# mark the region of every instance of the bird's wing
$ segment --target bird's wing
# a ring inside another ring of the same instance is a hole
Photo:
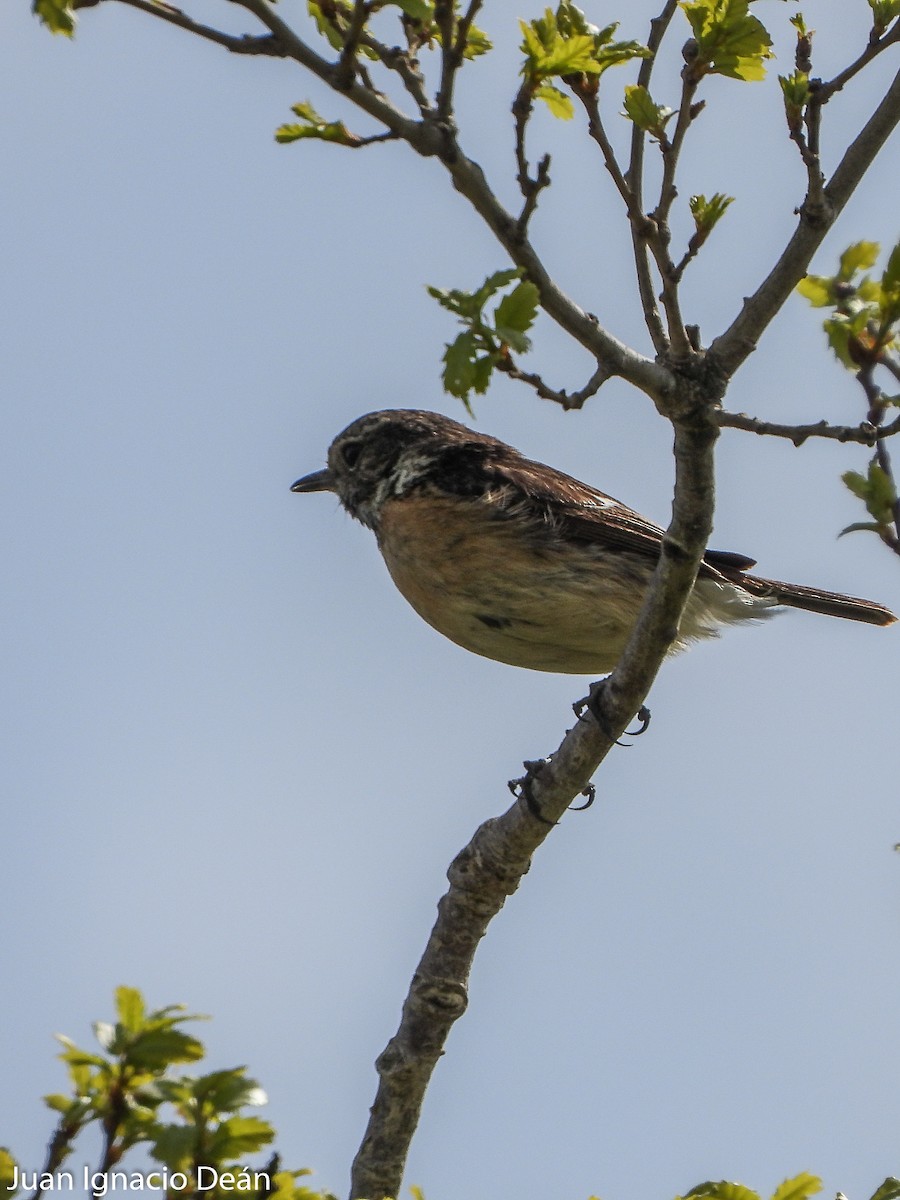
[[[505,489],[508,499],[501,507],[513,507],[519,499],[541,511],[546,522],[576,543],[601,545],[647,556],[657,560],[664,532],[659,526],[616,499],[556,469],[524,459],[491,463],[491,471],[499,488]],[[754,559],[734,552],[707,550],[701,565],[701,573],[710,576],[722,575],[733,580],[756,563]]]

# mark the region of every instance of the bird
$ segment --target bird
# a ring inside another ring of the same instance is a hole
[[[517,667],[564,674],[608,674],[617,663],[636,620],[661,552],[664,530],[615,498],[554,468],[528,458],[502,441],[428,410],[390,409],[360,416],[333,440],[327,455],[327,466],[292,483],[293,493],[334,492],[346,512],[373,531],[388,570],[398,590],[428,624],[456,644],[481,656]],[[749,574],[756,560],[731,552],[706,550],[670,652],[718,635],[720,628],[765,619],[784,606],[886,627],[897,619],[889,609],[869,600]]]

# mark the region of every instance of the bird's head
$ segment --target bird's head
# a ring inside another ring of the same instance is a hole
[[[417,410],[386,410],[361,416],[335,438],[329,449],[326,468],[297,480],[290,490],[300,492],[333,491],[349,514],[377,532],[382,505],[390,498],[402,496],[432,478],[452,461],[456,474],[460,456],[482,459],[501,443],[437,413]]]

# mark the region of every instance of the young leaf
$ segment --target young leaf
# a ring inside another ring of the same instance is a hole
[[[702,194],[691,196],[689,202],[690,210],[694,219],[699,245],[704,242],[734,199],[721,193],[716,193],[708,199]]]
[[[145,1006],[141,992],[137,989],[125,986],[121,986],[116,989],[115,1000],[117,1014],[120,1024],[130,1033],[136,1033],[143,1025],[145,1014]]]
[[[33,0],[32,11],[52,33],[70,37],[74,36],[76,20],[76,16],[71,4],[71,0]]]
[[[809,98],[809,78],[806,72],[796,70],[791,76],[779,76],[779,81],[783,94],[786,116],[789,128],[792,134],[798,134],[802,127],[803,112]]]
[[[867,0],[873,14],[873,32],[876,37],[880,37],[891,23],[900,13],[900,0]]]
[[[539,297],[538,288],[529,280],[522,280],[515,288],[500,301],[494,315],[494,325],[498,338],[516,352],[523,353],[529,349],[530,341],[525,335],[536,319]]]
[[[405,14],[423,26],[430,25],[434,18],[434,4],[427,0],[393,0]]]
[[[795,1177],[782,1182],[773,1194],[772,1200],[805,1200],[822,1190],[823,1185],[821,1179],[808,1173],[801,1173]]]
[[[760,1200],[758,1194],[745,1186],[727,1181],[710,1181],[699,1185],[687,1192],[684,1200],[699,1198],[706,1200]]]
[[[832,305],[834,301],[832,291],[832,282],[830,278],[813,275],[807,275],[798,284],[796,290],[809,301],[813,307],[822,307]]]
[[[760,21],[748,13],[749,0],[682,0],[681,6],[689,20],[697,45],[698,53],[695,68],[700,74],[713,73],[745,81],[758,81],[765,77],[765,60],[772,57],[770,36]]]
[[[624,114],[639,128],[657,137],[661,137],[666,123],[674,113],[673,109],[655,103],[646,88],[640,85],[626,85],[624,92]]]
[[[243,1158],[247,1154],[254,1153],[270,1143],[274,1139],[275,1131],[269,1123],[253,1116],[247,1117],[234,1116],[222,1121],[210,1140],[211,1156],[221,1162]]]
[[[572,119],[574,115],[574,107],[571,99],[557,87],[545,81],[536,88],[533,94],[535,98],[543,100],[547,105],[551,113],[559,119],[568,120]]]
[[[4,1190],[9,1197],[17,1190],[16,1184],[18,1167],[15,1160],[6,1148],[0,1146],[0,1190]]]
[[[470,331],[464,331],[452,342],[447,345],[443,358],[445,368],[442,374],[443,388],[450,394],[465,401],[475,386],[476,377],[475,364],[476,342],[475,335]]]
[[[882,468],[874,458],[870,463],[866,477],[855,471],[848,471],[842,474],[842,480],[850,491],[865,503],[868,512],[880,527],[890,524],[893,519],[893,507],[897,501],[897,494],[891,477]]]
[[[285,144],[306,138],[311,138],[355,148],[359,146],[362,140],[358,135],[351,133],[341,121],[328,121],[319,115],[310,103],[305,102],[292,105],[292,110],[300,119],[301,123],[281,125],[275,132],[275,141],[281,144]]]
[[[849,246],[841,255],[838,276],[842,281],[849,281],[857,271],[867,269],[875,264],[879,254],[880,248],[879,243],[862,241]]]
[[[900,1197],[900,1179],[893,1177],[888,1177],[878,1188],[871,1198],[871,1200],[898,1200]]]

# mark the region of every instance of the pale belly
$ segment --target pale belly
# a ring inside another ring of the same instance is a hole
[[[523,544],[510,520],[481,516],[474,506],[465,537],[457,536],[458,524],[448,522],[448,502],[440,498],[419,498],[385,505],[379,537],[380,548],[395,585],[421,617],[446,637],[474,653],[515,666],[558,673],[601,674],[612,669],[621,653],[636,617],[653,566],[642,556],[587,547],[560,547],[549,538],[546,545]]]

